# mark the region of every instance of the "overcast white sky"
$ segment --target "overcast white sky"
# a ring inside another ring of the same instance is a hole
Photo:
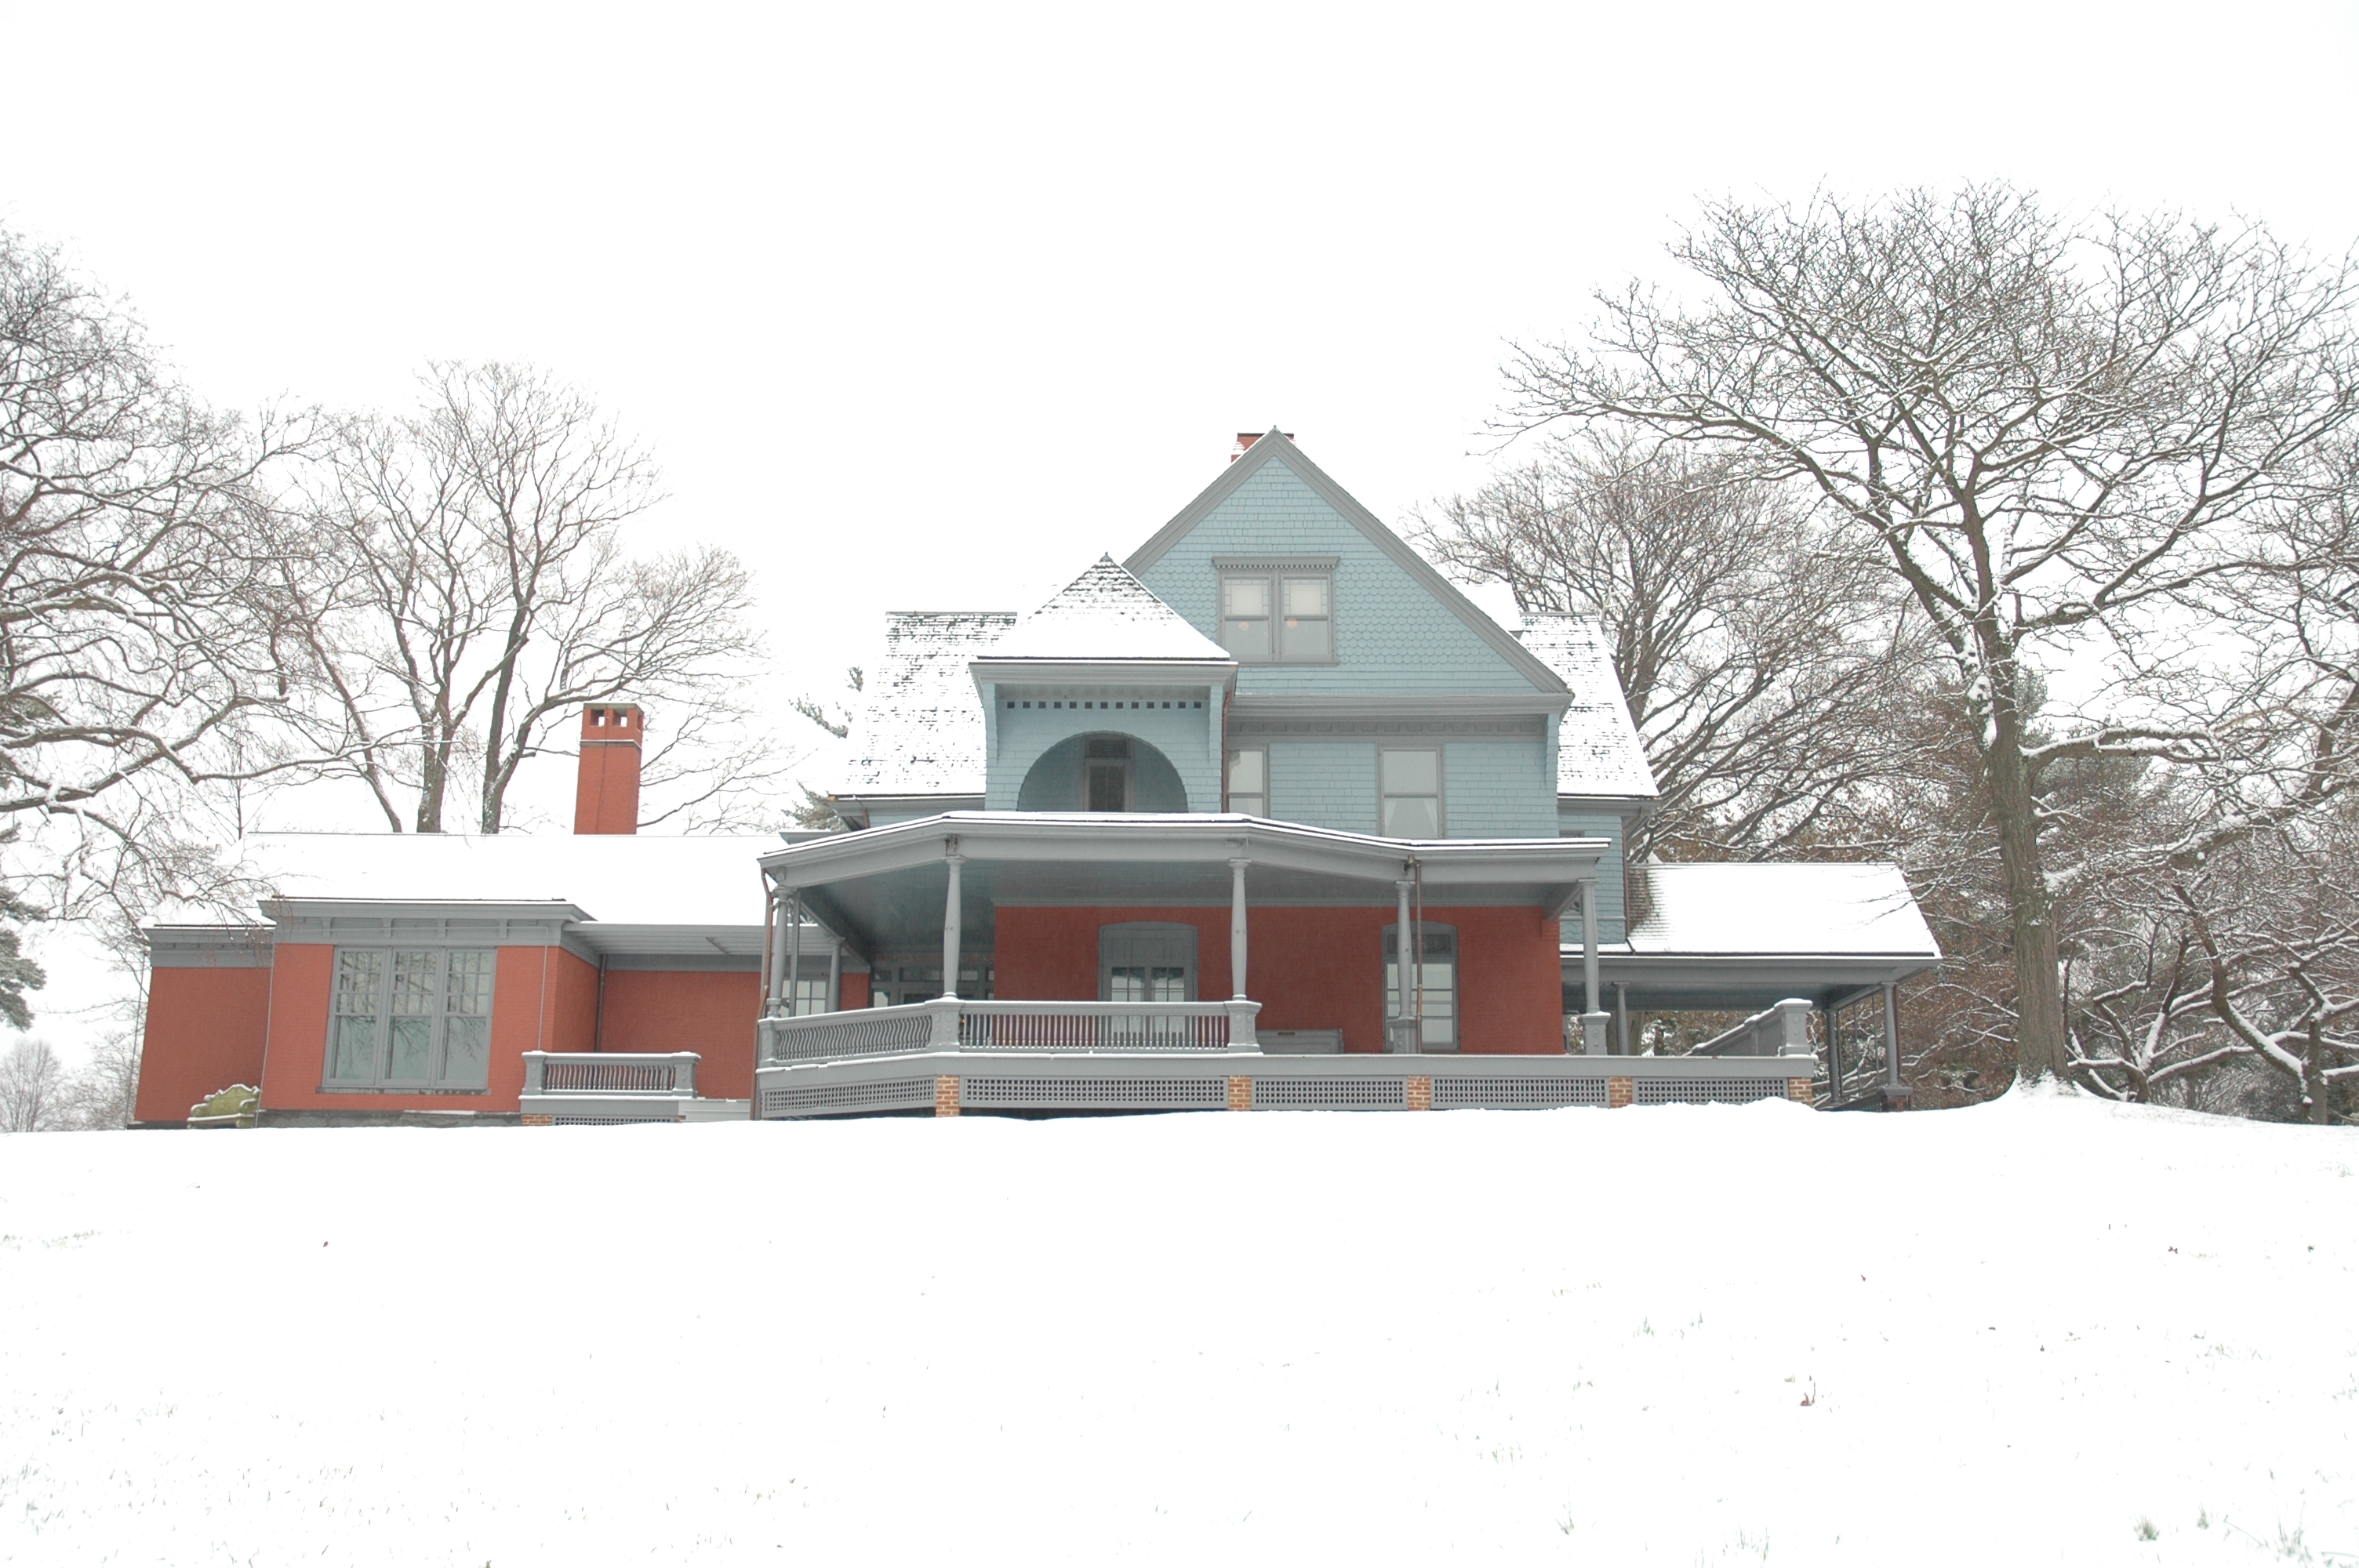
[[[1280,423],[1381,517],[1474,480],[1504,340],[1577,330],[1591,290],[1649,271],[1700,192],[1783,198],[2003,176],[2067,206],[2176,206],[2201,216],[2245,212],[2331,254],[2359,239],[2353,148],[2359,5],[1242,6],[84,6],[9,4],[4,219],[70,249],[139,309],[192,383],[218,401],[396,402],[429,356],[532,360],[583,383],[658,449],[671,492],[646,539],[721,541],[755,565],[770,602],[782,697],[867,657],[885,608],[1029,607],[1104,550],[1127,552],[1220,471],[1234,432]]]

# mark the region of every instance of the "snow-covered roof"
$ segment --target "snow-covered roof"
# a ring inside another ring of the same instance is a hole
[[[601,925],[760,925],[764,908],[756,856],[780,847],[779,836],[495,835],[274,834],[250,836],[235,845],[236,860],[276,898],[437,903],[565,903]]]
[[[1005,634],[1018,620],[1013,611],[888,611],[885,657],[864,687],[866,700],[851,731],[852,758],[837,794],[983,795],[984,787],[985,751],[984,713],[967,665]]]
[[[1228,662],[1232,655],[1178,614],[1107,554],[1038,609],[1025,616],[982,656],[995,660]]]
[[[1629,870],[1634,881],[1629,950],[1636,954],[1739,955],[1899,956],[1939,958],[1939,948],[1898,867],[1881,863],[1702,862],[1637,865]]]
[[[1593,617],[1526,613],[1519,637],[1524,644],[1563,680],[1574,696],[1559,729],[1559,795],[1651,798],[1658,792],[1598,622]]]

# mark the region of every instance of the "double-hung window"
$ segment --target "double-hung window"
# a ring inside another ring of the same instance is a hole
[[[1268,816],[1267,752],[1263,746],[1231,749],[1227,753],[1226,784],[1226,810],[1232,813],[1258,816]]]
[[[1431,923],[1412,923],[1412,929],[1418,932],[1422,961],[1411,971],[1406,1015],[1418,1022],[1420,1050],[1457,1050],[1458,989],[1457,933],[1453,925]],[[1386,1009],[1388,1015],[1401,1014],[1398,926],[1388,924],[1384,929],[1383,947]]]
[[[1321,558],[1295,563],[1220,562],[1221,643],[1240,663],[1327,664],[1335,662],[1333,562]]]
[[[333,989],[324,1087],[435,1091],[481,1091],[487,1087],[490,1025],[496,956],[493,949],[339,948]]]
[[[1380,835],[1399,838],[1438,838],[1443,835],[1441,754],[1438,748],[1386,748],[1379,752]]]

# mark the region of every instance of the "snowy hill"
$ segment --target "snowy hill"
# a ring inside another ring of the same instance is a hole
[[[2203,1563],[2359,1561],[2359,1136],[2018,1096],[1971,1112],[1818,1117],[1788,1104],[1513,1114],[1175,1116],[1033,1123],[980,1119],[642,1128],[43,1135],[0,1140],[0,1559],[14,1563],[520,1564],[916,1562],[1413,1562],[1450,1555],[1592,1563]]]

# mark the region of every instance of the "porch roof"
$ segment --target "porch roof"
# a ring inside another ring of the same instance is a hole
[[[1898,867],[1886,863],[1728,863],[1650,864],[1632,869],[1632,923],[1627,942],[1600,947],[1601,983],[1610,994],[1618,987],[1633,1010],[1753,1010],[1790,997],[1826,1005],[1925,971],[1940,962],[1941,952]],[[1580,958],[1578,948],[1566,948],[1566,973],[1572,979]]]
[[[1230,814],[955,813],[792,845],[760,857],[762,869],[782,889],[800,892],[807,912],[866,957],[886,950],[929,947],[940,940],[950,853],[962,859],[962,945],[990,946],[997,905],[1226,906],[1231,900],[1231,860],[1245,859],[1248,901],[1259,905],[1389,906],[1403,875],[1421,874],[1428,903],[1537,905],[1549,919],[1562,914],[1609,846],[1602,838],[1403,840],[1340,832]]]

